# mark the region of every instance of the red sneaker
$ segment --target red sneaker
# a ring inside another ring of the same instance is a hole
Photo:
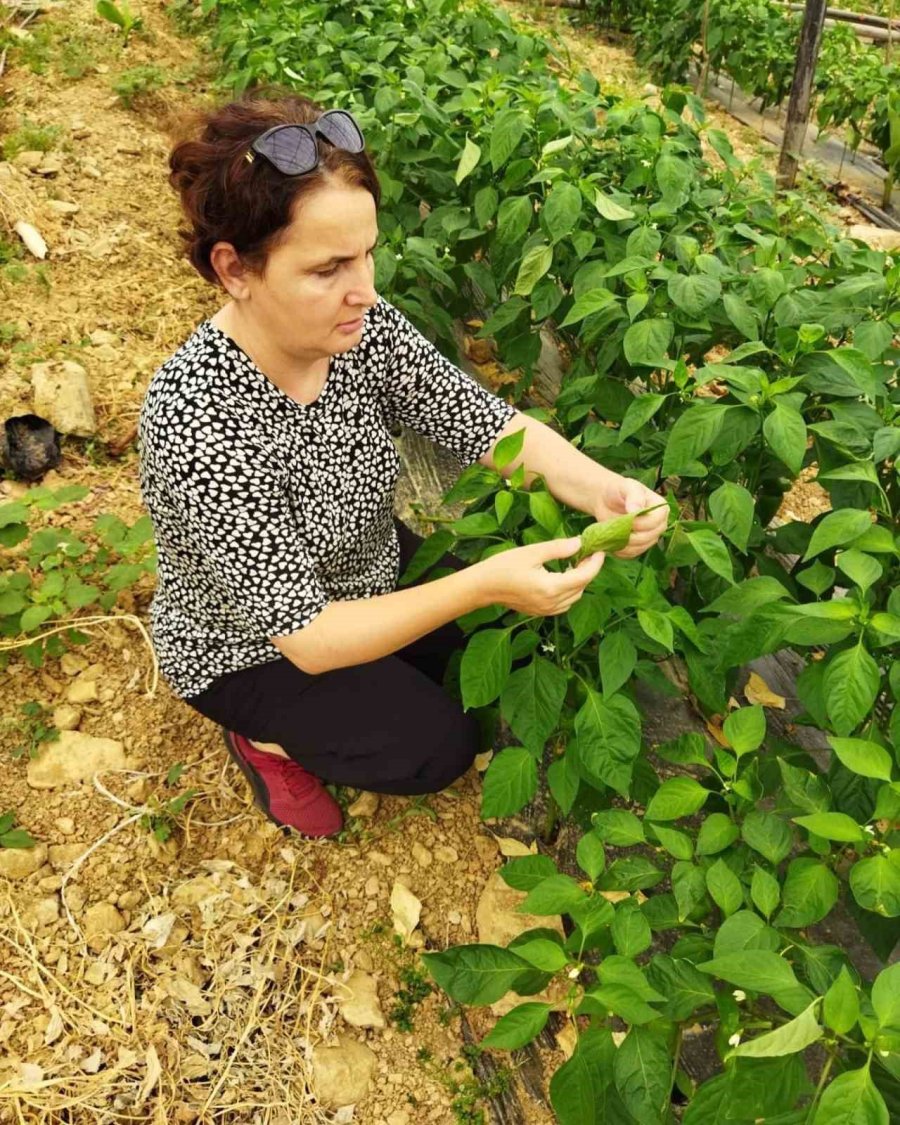
[[[228,751],[251,785],[257,806],[276,824],[294,829],[307,837],[329,837],[339,832],[343,824],[343,817],[339,806],[324,788],[319,780],[291,759],[256,749],[244,736],[222,729]]]

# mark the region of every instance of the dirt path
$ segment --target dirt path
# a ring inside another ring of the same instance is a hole
[[[104,624],[78,653],[35,670],[18,660],[0,675],[5,808],[38,842],[11,879],[0,875],[0,1122],[205,1121],[283,1125],[333,1119],[307,1093],[315,1045],[342,1035],[373,1051],[356,1055],[337,1086],[373,1067],[354,1118],[369,1125],[475,1121],[487,1089],[463,1061],[460,1018],[426,987],[414,954],[394,938],[390,897],[396,883],[408,887],[423,904],[415,941],[435,948],[473,936],[478,895],[500,860],[497,843],[478,819],[478,775],[424,802],[385,798],[365,815],[350,817],[343,843],[288,842],[250,805],[248,789],[224,753],[218,730],[172,696],[164,683],[147,695],[148,651],[137,631]],[[96,439],[64,442],[64,461],[43,483],[86,483],[90,495],[44,517],[83,533],[101,511],[131,521],[141,514],[135,451],[127,442],[151,371],[217,306],[215,294],[180,257],[177,208],[165,180],[166,116],[205,93],[209,79],[196,40],[180,36],[159,2],[140,5],[146,30],[122,50],[116,30],[96,17],[90,0],[75,0],[29,26],[33,39],[7,63],[2,124],[7,151],[49,148],[47,155],[0,162],[3,249],[16,245],[7,226],[22,218],[37,227],[50,248],[44,264],[22,256],[0,275],[0,405],[4,417],[31,410],[30,366],[46,360],[72,359],[86,368],[99,420]],[[81,735],[103,739],[115,765],[90,781],[34,788],[26,756],[11,756],[29,731],[19,708],[35,701],[51,712],[71,700],[67,747]],[[374,980],[385,1027],[354,1027],[339,1014],[342,981],[352,969]],[[110,88],[123,71],[155,66],[164,70],[165,87],[127,110]],[[157,809],[189,788],[196,790],[163,844],[138,820],[141,809]],[[119,609],[145,613],[151,590],[121,595]],[[19,496],[25,485],[3,481],[0,501]],[[538,1125],[551,1117],[537,1108],[522,1118]],[[108,451],[124,441],[127,449],[117,460]]]

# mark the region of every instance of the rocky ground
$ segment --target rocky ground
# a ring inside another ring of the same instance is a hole
[[[118,1121],[267,1123],[362,1120],[367,1125],[475,1122],[489,1095],[500,1095],[523,1060],[497,1055],[499,1071],[472,1073],[465,1041],[488,1030],[492,1013],[470,1013],[471,1027],[427,984],[416,951],[474,937],[502,943],[534,921],[513,913],[518,900],[495,876],[502,857],[526,846],[479,822],[478,771],[444,793],[423,801],[348,793],[347,831],[339,842],[311,843],[284,837],[250,805],[246,785],[223,751],[219,730],[185,706],[158,680],[141,625],[152,590],[147,579],[119,596],[116,619],[86,627],[89,643],[37,669],[14,657],[0,678],[0,744],[5,780],[2,805],[37,842],[35,848],[0,850],[0,1122],[97,1123]],[[151,372],[217,304],[216,297],[180,257],[177,210],[164,178],[169,132],[183,109],[209,96],[211,76],[183,6],[142,3],[144,29],[123,47],[119,31],[96,16],[91,0],[70,0],[27,22],[20,50],[0,54],[3,88],[0,188],[0,402],[4,417],[34,410],[43,386],[76,385],[76,421],[51,418],[68,433],[61,463],[42,483],[86,485],[87,497],[36,518],[86,534],[99,514],[113,512],[130,524],[141,515],[133,437],[141,397]],[[552,1121],[533,1067],[552,1072],[572,1045],[564,1024],[528,1063],[531,1076],[505,1120],[537,1124]],[[627,90],[645,81],[621,47],[587,47],[585,63]],[[45,261],[15,252],[17,221],[33,226],[49,248]],[[41,743],[38,722],[21,711],[38,703],[60,738]],[[19,497],[28,486],[6,478],[0,484],[0,501]]]

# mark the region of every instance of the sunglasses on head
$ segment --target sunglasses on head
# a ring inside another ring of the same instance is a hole
[[[353,153],[364,151],[365,144],[360,128],[350,113],[343,110],[330,110],[325,112],[312,124],[288,124],[272,127],[253,140],[245,158],[252,163],[255,154],[265,157],[274,167],[284,174],[293,176],[305,174],[316,168],[319,162],[317,135],[321,137],[337,148]]]

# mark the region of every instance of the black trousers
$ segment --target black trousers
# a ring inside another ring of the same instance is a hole
[[[389,794],[420,794],[442,790],[467,771],[479,749],[479,724],[442,688],[444,674],[453,652],[461,647],[465,636],[453,621],[392,654],[378,660],[314,675],[306,673],[284,658],[227,674],[186,702],[213,721],[254,741],[279,743],[290,757],[323,781]],[[401,574],[423,539],[396,519],[401,555]],[[466,564],[447,554],[435,565],[459,570]]]

